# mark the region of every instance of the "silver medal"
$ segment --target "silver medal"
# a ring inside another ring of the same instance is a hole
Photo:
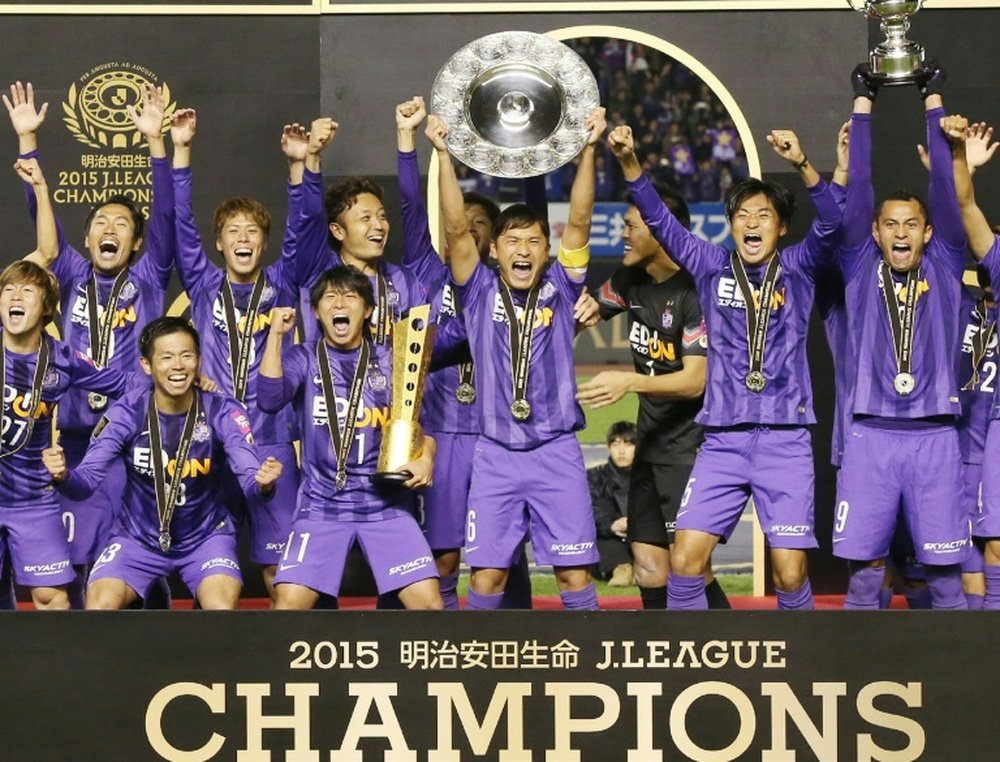
[[[897,393],[902,396],[908,396],[915,390],[915,378],[911,373],[901,372],[894,377],[894,388]]]
[[[766,385],[767,381],[763,373],[759,371],[751,371],[745,378],[745,385],[751,392],[758,393],[762,392]]]

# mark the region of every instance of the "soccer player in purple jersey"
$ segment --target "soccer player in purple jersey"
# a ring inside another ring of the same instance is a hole
[[[583,149],[571,196],[569,217],[556,263],[549,263],[548,225],[530,206],[515,205],[503,211],[491,234],[491,248],[499,263],[495,271],[482,263],[466,218],[463,199],[445,141],[448,129],[438,117],[430,116],[426,133],[439,157],[441,202],[451,270],[461,303],[472,356],[479,378],[476,403],[480,432],[474,454],[467,523],[466,556],[472,570],[468,608],[497,609],[507,582],[507,571],[529,526],[537,560],[553,565],[566,609],[597,609],[597,599],[588,568],[597,561],[594,523],[581,451],[573,432],[583,427],[583,414],[576,400],[572,342],[575,331],[574,306],[581,292],[589,255],[589,233],[594,197],[594,145],[605,129],[603,109],[598,109],[586,120],[590,135]]]
[[[410,475],[400,486],[373,483],[391,392],[392,362],[391,349],[373,341],[366,325],[376,303],[369,279],[353,267],[338,266],[323,273],[313,286],[311,302],[322,337],[282,352],[282,335],[294,329],[295,309],[276,309],[258,378],[258,404],[265,410],[275,410],[291,404],[299,418],[302,434],[303,475],[298,510],[276,578],[278,609],[310,609],[322,594],[338,596],[345,561],[352,545],[357,541],[371,567],[381,595],[394,591],[407,609],[443,609],[434,559],[414,516],[414,490],[432,484],[435,442],[425,435],[419,455],[400,470]]]
[[[203,342],[203,371],[229,395],[247,405],[258,450],[281,461],[283,468],[276,495],[266,500],[251,492],[245,507],[237,479],[229,479],[230,505],[237,516],[247,515],[250,531],[250,559],[261,566],[268,594],[274,599],[273,580],[294,513],[299,473],[293,442],[300,436],[291,409],[265,414],[256,407],[254,377],[257,373],[270,325],[272,307],[295,305],[304,264],[298,261],[293,231],[300,209],[302,177],[307,154],[320,151],[329,141],[337,125],[327,118],[314,121],[311,134],[298,124],[285,125],[280,142],[288,164],[288,218],[281,254],[277,262],[263,266],[271,220],[268,210],[252,198],[240,197],[224,199],[214,214],[215,247],[223,259],[223,268],[212,263],[201,242],[191,204],[191,147],[198,123],[194,109],[180,109],[171,116],[171,135],[174,146],[173,179],[177,212],[178,274],[191,303],[191,317]]]
[[[977,309],[972,321],[966,326],[963,341],[969,342],[974,363],[977,354],[983,354],[980,363],[974,368],[966,361],[957,381],[964,385],[963,393],[975,395],[972,405],[964,411],[966,416],[975,415],[982,393],[992,391],[988,427],[980,458],[981,464],[996,463],[1000,449],[1000,394],[996,390],[996,361],[995,308],[986,303]],[[983,550],[985,589],[984,609],[1000,609],[1000,472],[995,468],[981,468],[981,492],[978,512],[974,518],[972,530],[974,536],[985,543]],[[970,249],[991,283],[1000,282],[1000,236],[992,230],[976,200],[969,170],[956,145],[954,157],[955,188]],[[967,430],[969,454],[974,453],[980,440],[973,427]],[[956,122],[948,135],[958,142],[969,137],[959,129],[961,122]],[[979,132],[982,128],[977,124],[972,131]],[[967,491],[971,480],[966,480]],[[966,455],[966,462],[973,460]],[[984,316],[981,308],[987,309]]]
[[[62,449],[54,446],[43,453],[44,464],[60,490],[81,498],[98,487],[111,464],[122,459],[126,464],[125,506],[116,532],[92,570],[87,592],[87,609],[121,609],[142,598],[159,578],[177,571],[203,609],[235,609],[242,586],[233,524],[224,502],[226,467],[237,476],[245,494],[272,495],[283,466],[270,455],[262,463],[253,445],[253,435],[245,408],[232,397],[201,392],[196,386],[200,362],[199,336],[183,317],[161,317],[146,325],[140,336],[141,366],[153,383],[133,389],[109,409],[96,429],[86,456],[76,468],[68,469]]]
[[[303,181],[303,195],[301,211],[295,229],[296,247],[305,266],[298,296],[302,315],[311,312],[310,289],[321,273],[330,267],[342,264],[354,266],[371,279],[376,301],[372,317],[372,335],[377,344],[389,341],[392,322],[407,313],[411,307],[429,302],[426,286],[407,268],[384,261],[383,257],[390,230],[390,224],[383,204],[381,187],[368,177],[350,177],[330,187],[324,198],[322,167],[317,153],[307,157]],[[305,320],[304,331],[307,341],[317,337],[317,327],[313,321]]]
[[[704,434],[695,419],[701,407],[705,386],[708,337],[693,280],[669,256],[645,224],[636,206],[630,206],[624,217],[624,253],[621,267],[597,290],[603,320],[627,311],[629,340],[635,371],[604,370],[580,387],[579,400],[598,409],[614,403],[630,392],[639,393],[638,446],[630,477],[627,529],[644,609],[666,609],[670,546],[674,541],[677,510]],[[656,188],[660,198],[685,228],[690,228],[690,215],[683,197],[664,187]],[[728,600],[708,568],[707,573],[709,608],[729,608]]]
[[[952,153],[946,133],[957,133],[959,120],[943,120],[940,69],[929,68],[920,86],[924,104],[931,172],[927,204],[910,192],[893,192],[876,207],[872,183],[870,115],[875,94],[860,67],[852,75],[855,97],[850,136],[850,172],[839,255],[844,278],[851,346],[856,362],[853,416],[842,463],[833,535],[834,554],[851,562],[846,608],[877,608],[884,577],[884,563],[901,510],[913,542],[916,558],[923,565],[933,608],[967,608],[958,568],[970,546],[968,519],[962,507],[962,463],[955,421],[961,412],[954,359],[959,333],[959,306],[966,242],[955,194]]]
[[[34,262],[23,259],[7,267],[0,275],[0,386],[3,392],[0,407],[0,531],[4,539],[2,552],[9,554],[17,583],[29,587],[36,608],[64,609],[70,607],[67,585],[75,579],[66,533],[49,475],[41,463],[43,451],[52,441],[54,408],[72,387],[118,398],[126,389],[127,376],[114,369],[98,369],[89,358],[65,343],[54,341],[45,334],[44,327],[55,315],[59,302],[59,290],[54,275]]]
[[[779,608],[791,609],[813,608],[812,594],[806,572],[806,549],[814,547],[814,473],[808,426],[814,422],[805,341],[814,292],[815,271],[831,254],[827,239],[835,236],[841,213],[826,184],[806,158],[793,131],[775,130],[768,137],[777,154],[798,170],[817,208],[818,217],[806,240],[779,253],[777,247],[794,209],[794,196],[784,187],[750,178],[732,186],[725,204],[736,247],[734,253],[696,238],[675,219],[643,175],[629,126],[615,128],[608,140],[622,167],[632,199],[655,238],[695,280],[710,339],[706,396],[698,420],[705,428],[705,438],[679,506],[675,544],[670,553],[668,609],[707,608],[704,572],[716,543],[733,532],[748,497],[752,496],[769,544]]]
[[[126,372],[138,371],[137,334],[143,325],[162,313],[164,297],[174,263],[175,251],[173,199],[162,129],[165,101],[159,89],[148,86],[141,95],[141,113],[128,106],[133,123],[146,140],[151,158],[153,194],[148,230],[144,230],[143,214],[130,197],[118,194],[91,208],[85,227],[85,256],[72,247],[59,226],[59,245],[44,263],[57,277],[62,299],[62,337],[69,345],[91,358],[98,365]],[[82,503],[58,495],[79,580],[73,585],[75,605],[82,605],[86,568],[96,560],[112,529],[115,512],[120,509],[124,471],[111,472],[99,491]],[[61,441],[72,466],[83,457],[93,427],[108,404],[106,396],[73,388],[62,403],[59,418]],[[17,83],[10,87],[10,97],[3,98],[18,139],[21,159],[38,158],[37,132],[46,117],[47,103],[36,109],[32,85]],[[37,214],[38,191],[26,180],[25,191],[32,214]],[[135,257],[145,245],[145,255],[136,261]]]

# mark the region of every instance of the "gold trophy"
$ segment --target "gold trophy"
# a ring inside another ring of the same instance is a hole
[[[376,473],[371,476],[371,481],[378,484],[402,483],[413,475],[400,469],[406,464],[419,457],[422,452],[424,433],[418,419],[437,326],[430,321],[430,304],[413,307],[406,317],[394,323],[392,328],[393,348],[392,388],[390,418],[384,428]]]

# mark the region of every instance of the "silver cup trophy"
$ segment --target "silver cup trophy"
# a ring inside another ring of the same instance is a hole
[[[923,67],[925,55],[922,46],[910,40],[906,36],[910,26],[910,18],[921,9],[924,0],[846,0],[851,7],[869,17],[880,21],[881,29],[886,38],[870,52],[871,81],[880,85],[901,85],[916,82],[926,75]]]
[[[467,166],[491,176],[518,178],[550,172],[572,160],[586,144],[588,133],[584,121],[599,103],[598,86],[593,74],[581,57],[563,43],[547,36],[530,32],[513,31],[493,34],[475,40],[457,51],[439,71],[432,89],[432,112],[440,117],[450,130],[447,139],[449,151]]]

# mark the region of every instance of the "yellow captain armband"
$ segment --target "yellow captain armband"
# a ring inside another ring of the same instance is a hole
[[[558,261],[565,267],[571,269],[586,269],[590,258],[590,248],[589,243],[580,248],[568,250],[560,246],[558,254]]]

